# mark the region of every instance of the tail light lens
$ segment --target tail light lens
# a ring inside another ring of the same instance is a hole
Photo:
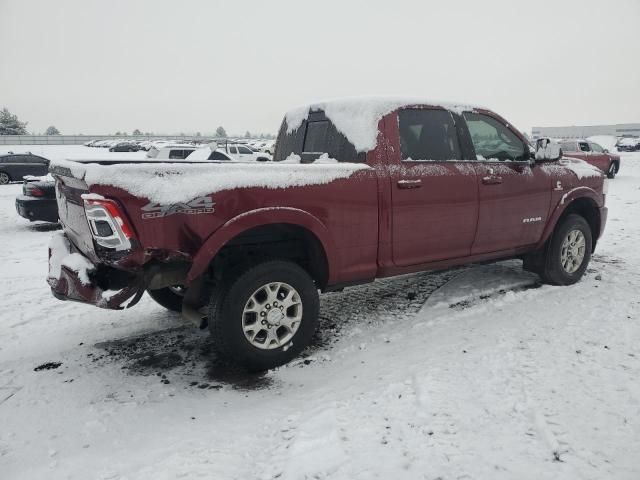
[[[131,249],[131,239],[136,238],[133,229],[119,206],[115,201],[107,199],[100,199],[83,195],[84,207],[92,235],[96,243],[104,247],[111,248],[119,251]]]
[[[43,190],[36,186],[28,183],[24,185],[23,190],[24,195],[28,196],[37,197],[43,197],[45,194]]]

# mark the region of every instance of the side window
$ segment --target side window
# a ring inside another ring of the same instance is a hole
[[[170,150],[169,155],[169,159],[182,159],[184,158],[183,151],[181,150]]]
[[[589,143],[589,145],[592,151],[599,153],[604,153],[604,149],[599,145],[595,143]]]
[[[233,154],[237,154],[237,150],[235,146],[230,146],[228,147],[229,153]]]
[[[587,152],[591,151],[587,142],[578,142],[579,147],[580,151]]]
[[[398,111],[401,154],[402,160],[454,160],[462,158],[454,120],[449,111],[437,109],[407,109]]]
[[[241,154],[251,154],[253,153],[252,150],[246,147],[242,146],[238,146],[238,152]]]
[[[507,161],[523,161],[529,158],[528,150],[521,139],[513,132],[499,121],[487,115],[468,112],[463,114],[467,124],[477,156],[482,157],[481,159]]]
[[[562,150],[566,152],[570,152],[575,151],[575,144],[572,142],[562,142],[561,145]]]
[[[208,159],[209,160],[230,160],[229,157],[228,157],[224,154],[221,152],[215,151],[213,152],[212,152]]]

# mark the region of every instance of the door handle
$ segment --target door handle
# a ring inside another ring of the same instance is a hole
[[[397,183],[398,188],[403,189],[409,189],[420,188],[421,186],[421,179],[416,179],[414,180],[398,180]]]
[[[489,168],[486,176],[482,178],[482,183],[486,185],[493,185],[500,184],[504,181],[503,180],[501,176],[495,174],[495,172],[493,168]]]

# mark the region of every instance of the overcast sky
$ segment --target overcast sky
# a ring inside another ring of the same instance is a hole
[[[64,133],[97,134],[136,130],[172,133],[212,132],[221,124],[230,132],[276,132],[285,111],[302,103],[333,97],[379,94],[407,95],[480,104],[492,108],[524,131],[537,126],[640,122],[640,0],[475,1],[365,0],[273,0],[119,0],[0,0],[0,103],[29,123],[29,131],[41,132],[53,124]]]

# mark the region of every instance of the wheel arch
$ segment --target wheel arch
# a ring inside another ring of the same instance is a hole
[[[602,221],[600,211],[597,194],[592,190],[585,187],[581,187],[567,193],[556,207],[540,241],[539,247],[543,246],[545,242],[549,239],[557,227],[568,215],[573,213],[582,216],[589,224],[592,235],[592,250],[594,250],[601,231],[601,225]]]
[[[293,208],[263,208],[244,213],[230,220],[208,238],[195,256],[187,277],[187,285],[209,271],[211,267],[220,269],[230,263],[247,262],[253,257],[276,257],[293,259],[309,272],[321,289],[334,280],[334,270],[332,266],[336,264],[336,249],[327,229],[318,218],[305,211]]]

